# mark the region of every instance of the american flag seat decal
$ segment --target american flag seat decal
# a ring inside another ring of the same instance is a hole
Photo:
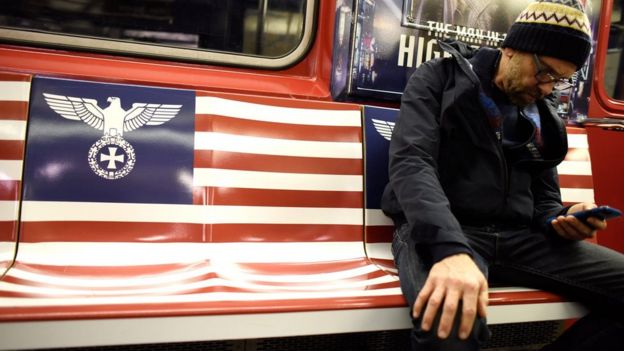
[[[105,111],[104,97],[81,96],[91,91],[112,89],[123,105],[124,101],[151,102],[162,92],[144,92],[142,87],[120,87],[34,77],[25,176],[33,185],[27,183],[20,216],[21,226],[19,249],[14,265],[0,281],[0,321],[136,317],[308,311],[404,306],[396,278],[367,259],[363,243],[363,172],[361,108],[355,105],[193,92],[193,129],[189,135],[183,134],[183,115],[190,102],[184,102],[180,113],[162,126],[145,127],[143,137],[127,132],[122,136],[135,147],[136,165],[121,181],[131,182],[134,175],[141,175],[141,182],[151,182],[151,177],[175,161],[167,158],[145,161],[147,153],[140,142],[157,143],[191,142],[192,173],[179,173],[179,186],[188,185],[189,198],[177,197],[169,203],[159,190],[167,191],[168,184],[146,184],[147,194],[135,194],[120,181],[99,178],[88,167],[85,156],[89,145],[103,134],[77,119],[64,119],[46,105],[45,96],[76,102],[94,100]],[[84,146],[76,146],[77,159],[66,170],[60,157],[55,163],[48,160],[70,154],[69,145],[74,138],[67,129],[49,134],[55,137],[41,146],[34,141],[55,125],[63,124],[64,128],[80,128],[91,135]],[[72,189],[62,193],[44,188],[47,181],[52,185],[82,166],[85,179],[106,190]],[[161,198],[151,203],[150,193]],[[145,186],[137,181],[132,187]]]

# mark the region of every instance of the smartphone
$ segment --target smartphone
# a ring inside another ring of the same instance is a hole
[[[571,214],[581,221],[585,223],[589,217],[595,217],[604,220],[615,217],[621,216],[622,212],[618,209],[607,206],[600,206],[595,208],[583,211],[578,212]]]
[[[622,215],[621,211],[615,208],[607,206],[600,206],[595,208],[574,213],[572,215],[584,223],[590,225],[586,220],[590,217],[595,217],[599,219],[604,220],[611,218],[617,217]],[[551,223],[556,217],[550,217],[547,221],[547,223]]]

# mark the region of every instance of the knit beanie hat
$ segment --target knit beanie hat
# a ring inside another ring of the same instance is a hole
[[[518,50],[556,58],[575,64],[577,69],[581,68],[589,55],[591,48],[591,34],[590,23],[582,4],[577,0],[539,0],[529,4],[520,14],[512,25],[502,45],[503,48],[507,47]]]

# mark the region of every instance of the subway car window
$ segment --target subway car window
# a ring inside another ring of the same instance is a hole
[[[614,1],[613,6],[606,62],[604,79],[605,89],[609,96],[615,99],[624,100],[624,57],[622,53],[624,46],[624,21],[622,11],[622,1]]]
[[[310,40],[313,9],[313,0],[150,0],[146,1],[84,0],[26,0],[22,1],[4,1],[0,15],[0,38],[9,41],[19,41],[34,42],[49,46],[60,46],[112,52],[218,62],[221,58],[227,63],[238,63],[236,57],[247,56],[252,64],[264,61],[281,60],[309,45],[305,40]],[[295,61],[295,57],[285,61]]]

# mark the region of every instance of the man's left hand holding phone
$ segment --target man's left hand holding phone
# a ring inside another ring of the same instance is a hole
[[[592,203],[577,203],[569,208],[566,215],[562,215],[555,218],[550,221],[553,228],[561,237],[571,240],[583,240],[594,237],[597,231],[606,229],[607,225],[606,219],[602,219],[597,217],[588,217],[585,222],[578,219],[574,214],[578,212],[590,210],[596,208],[596,205]]]

